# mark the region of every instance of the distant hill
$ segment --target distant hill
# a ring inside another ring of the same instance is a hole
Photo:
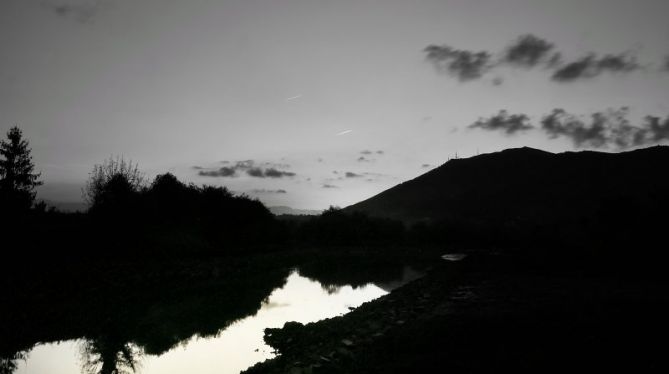
[[[669,146],[657,146],[621,153],[608,153],[588,151],[555,154],[527,147],[486,154],[464,159],[454,159],[416,178],[393,187],[371,198],[345,208],[347,212],[359,211],[374,216],[396,219],[411,223],[455,222],[475,226],[524,229],[542,227],[549,231],[557,223],[561,229],[571,225],[583,231],[591,226],[618,225],[624,230],[626,224],[646,224],[650,219],[667,221],[665,217],[669,191]]]
[[[296,209],[286,206],[273,206],[267,208],[275,215],[316,215],[321,214],[321,210]]]

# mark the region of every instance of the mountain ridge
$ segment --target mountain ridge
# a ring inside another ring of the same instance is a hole
[[[452,159],[420,176],[397,185],[370,198],[344,208],[346,212],[362,212],[372,216],[395,219],[409,223],[443,221],[454,221],[474,223],[500,223],[507,224],[511,221],[526,223],[536,220],[544,223],[568,218],[570,211],[576,217],[591,217],[619,200],[632,199],[635,204],[646,205],[659,195],[669,187],[669,178],[662,171],[669,163],[669,146],[656,146],[619,153],[588,151],[553,153],[528,147],[516,148],[460,159]]]

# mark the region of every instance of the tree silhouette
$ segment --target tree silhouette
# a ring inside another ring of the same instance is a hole
[[[81,347],[82,363],[82,372],[88,374],[132,374],[136,372],[140,365],[140,360],[142,356],[142,351],[132,344],[124,341],[118,337],[114,336],[105,336],[85,341]]]
[[[41,173],[34,173],[34,166],[27,140],[23,139],[22,132],[18,127],[12,127],[7,134],[7,140],[0,141],[0,198],[2,205],[12,210],[26,210],[30,208],[34,201],[36,193],[33,189],[43,183],[39,180]]]
[[[131,161],[126,161],[122,158],[110,158],[101,164],[96,164],[90,174],[83,191],[84,200],[88,203],[89,208],[96,210],[110,208],[118,210],[122,208],[126,208],[132,197],[137,194],[143,189],[145,182],[144,174],[139,170],[138,166]]]

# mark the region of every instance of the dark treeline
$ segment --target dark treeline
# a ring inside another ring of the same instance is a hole
[[[261,202],[243,195],[239,196],[233,194],[224,187],[187,185],[179,181],[174,175],[168,173],[159,175],[146,187],[134,187],[129,178],[116,174],[103,183],[94,191],[86,217],[96,233],[102,235],[110,229],[116,229],[121,235],[114,244],[121,246],[131,240],[131,250],[138,252],[144,250],[171,251],[207,250],[212,251],[231,251],[238,248],[258,247],[280,242],[281,231],[274,217]]]
[[[548,253],[591,255],[620,255],[633,247],[651,247],[654,234],[662,231],[669,205],[662,196],[648,196],[654,204],[640,204],[628,201],[607,201],[588,216],[575,214],[571,217],[546,217],[535,222],[522,222],[490,220],[469,221],[447,220],[425,220],[409,223],[331,207],[318,216],[275,216],[258,200],[232,193],[224,187],[185,184],[170,173],[159,175],[147,186],[134,186],[123,174],[114,175],[98,186],[87,212],[78,213],[59,212],[40,203],[9,217],[3,214],[2,228],[6,229],[4,254],[54,257],[70,253],[86,257],[170,257],[187,255],[244,253],[299,247],[340,247],[433,248],[446,251],[489,250],[525,252],[529,255],[544,256]]]
[[[404,226],[400,221],[371,218],[361,213],[348,214],[337,208],[331,208],[319,216],[299,219],[278,219],[259,201],[244,195],[235,195],[224,187],[182,183],[171,173],[161,174],[149,182],[136,164],[120,158],[111,158],[94,167],[82,192],[88,206],[87,211],[73,213],[61,212],[35,199],[35,188],[41,184],[39,173],[35,173],[27,141],[18,128],[13,128],[2,142],[0,166],[0,201],[3,209],[0,213],[0,226],[5,234],[2,255],[6,257],[29,258],[34,262],[44,259],[47,263],[55,259],[64,260],[158,258],[169,258],[196,255],[216,255],[264,251],[292,247],[362,246],[401,246],[409,244]]]
[[[413,181],[405,183],[361,204],[344,209],[331,207],[318,216],[275,216],[257,199],[231,193],[226,187],[186,184],[167,172],[147,181],[137,166],[122,159],[110,159],[94,167],[83,192],[90,209],[81,213],[64,213],[35,202],[34,188],[41,183],[30,158],[30,151],[19,130],[14,127],[2,143],[0,163],[0,200],[4,203],[0,218],[3,257],[20,256],[36,261],[43,259],[135,258],[152,259],[265,252],[294,248],[379,247],[385,249],[427,248],[442,251],[486,250],[520,255],[530,262],[542,262],[556,268],[562,266],[635,267],[642,269],[661,264],[668,255],[653,243],[664,231],[669,204],[665,188],[666,176],[651,172],[665,159],[665,149],[655,148],[621,155],[614,168],[604,161],[617,156],[586,153],[554,157],[544,152],[526,149],[503,152],[450,163]],[[413,218],[404,220],[387,213],[394,207],[413,207],[405,214]],[[364,204],[374,207],[377,214],[363,212]],[[537,167],[537,163],[549,161],[553,167]],[[536,188],[522,189],[530,180]],[[610,177],[614,170],[625,178]],[[430,204],[419,203],[427,197]]]

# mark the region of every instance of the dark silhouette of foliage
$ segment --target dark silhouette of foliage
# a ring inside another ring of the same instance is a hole
[[[22,131],[17,127],[12,127],[7,134],[7,140],[0,141],[0,205],[9,212],[22,211],[28,210],[34,202],[36,193],[33,189],[43,183],[39,180],[40,173],[35,173],[29,146],[28,141],[23,138]]]
[[[101,164],[96,164],[90,174],[83,191],[83,196],[92,211],[109,209],[119,212],[128,206],[136,195],[141,191],[144,186],[145,175],[140,171],[137,164],[133,164],[132,161],[126,161],[122,158],[117,157],[116,159],[110,158]]]
[[[25,360],[27,357],[26,353],[20,351],[5,357],[0,356],[0,374],[11,374],[15,373],[18,368],[18,360]]]
[[[365,245],[376,245],[399,244],[403,243],[404,237],[404,225],[399,221],[382,218],[373,218],[363,213],[358,212],[348,213],[339,208],[332,206],[321,214],[301,223],[297,229],[297,240],[312,245],[344,245],[348,246]]]
[[[217,251],[271,244],[280,232],[276,219],[261,202],[242,195],[237,197],[224,187],[212,186],[198,186],[181,182],[171,173],[158,175],[150,184],[145,183],[144,175],[134,163],[119,158],[108,160],[94,167],[83,193],[90,205],[89,214],[96,232],[100,235],[113,228],[123,233],[122,237],[110,238],[105,245],[114,247],[114,253],[131,252],[135,255],[148,255],[160,251],[163,255],[189,252]]]
[[[134,374],[139,368],[139,362],[142,356],[141,352],[138,348],[114,335],[109,335],[105,337],[86,341],[82,344],[81,351],[83,361],[82,368],[82,372],[88,374]]]

